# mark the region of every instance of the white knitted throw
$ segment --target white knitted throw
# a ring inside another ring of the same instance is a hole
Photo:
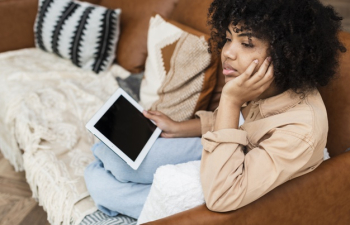
[[[138,219],[137,224],[142,224],[151,221],[157,220],[195,207],[204,203],[204,198],[200,180],[200,161],[194,161],[176,165],[166,165],[158,168],[154,176],[154,180],[151,189],[139,218]]]
[[[87,191],[83,175],[85,167],[94,159],[90,149],[96,139],[85,129],[85,124],[99,108],[118,87],[116,81],[111,72],[102,73],[97,75],[92,72],[83,70],[74,66],[70,61],[62,59],[54,55],[33,48],[9,52],[0,53],[0,148],[5,157],[10,161],[17,171],[25,169],[27,181],[31,188],[33,195],[48,213],[48,219],[51,224],[77,224],[88,214],[94,212],[96,208]]]

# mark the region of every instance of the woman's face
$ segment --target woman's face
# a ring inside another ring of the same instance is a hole
[[[253,35],[255,34],[248,30],[237,33],[233,31],[236,28],[240,28],[240,25],[234,26],[230,25],[226,33],[226,42],[223,48],[221,53],[221,57],[223,69],[223,73],[225,77],[225,83],[237,77],[243,73],[251,63],[253,60],[258,59],[258,65],[255,72],[257,71],[260,66],[268,56],[267,53],[269,45],[268,42],[258,38]]]

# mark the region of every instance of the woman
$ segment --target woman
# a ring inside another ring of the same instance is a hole
[[[257,199],[282,183],[311,171],[322,163],[328,128],[326,110],[317,87],[328,83],[335,73],[339,52],[346,50],[337,38],[341,20],[332,8],[325,7],[317,0],[214,0],[209,9],[209,23],[212,27],[211,47],[220,52],[225,79],[225,83],[218,108],[214,113],[202,111],[196,113],[198,118],[183,122],[175,122],[160,112],[144,112],[145,117],[151,119],[163,130],[162,137],[154,145],[138,170],[134,171],[105,146],[101,143],[94,146],[93,150],[96,160],[86,169],[85,178],[88,189],[99,209],[110,215],[121,213],[137,218],[147,197],[155,170],[162,165],[179,163],[201,159],[201,180],[206,203],[209,209],[216,211],[227,211],[239,208]],[[240,110],[245,118],[245,124],[238,126]],[[199,138],[187,138],[202,136],[202,146]]]
[[[337,38],[341,18],[329,7],[325,7],[317,0],[307,0],[303,1],[293,0],[286,1],[282,0],[215,0],[211,5],[209,10],[212,29],[212,42],[221,53],[226,84],[223,89],[218,110],[212,115],[203,114],[201,118],[212,126],[212,130],[203,135],[203,151],[201,167],[201,179],[206,203],[209,209],[216,211],[227,211],[239,208],[259,198],[277,186],[289,180],[312,171],[323,161],[323,150],[326,144],[328,128],[326,109],[316,87],[326,85],[333,76],[338,65],[338,53],[347,51]],[[241,107],[245,102],[249,103],[241,110],[246,119],[245,124],[238,129],[238,114]],[[260,63],[256,64],[256,58]],[[267,56],[267,60],[262,60]]]

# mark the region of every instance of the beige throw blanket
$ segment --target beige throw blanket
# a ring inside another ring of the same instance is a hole
[[[48,213],[48,219],[51,224],[78,224],[84,216],[97,210],[87,191],[83,176],[84,168],[94,159],[90,149],[96,140],[85,128],[85,124],[99,108],[118,87],[112,72],[105,73],[97,75],[93,73],[76,67],[68,61],[37,49],[25,49],[0,54],[0,148],[6,158],[10,161],[17,171],[25,169],[27,181],[31,188],[33,195]]]

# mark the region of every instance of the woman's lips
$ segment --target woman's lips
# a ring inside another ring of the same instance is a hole
[[[222,66],[223,70],[223,75],[228,76],[232,76],[236,77],[239,76],[239,75],[238,71],[234,68],[228,63],[226,62],[224,62]]]
[[[237,70],[236,70],[232,68],[223,68],[223,75],[228,76],[235,76],[235,77],[239,75]]]

